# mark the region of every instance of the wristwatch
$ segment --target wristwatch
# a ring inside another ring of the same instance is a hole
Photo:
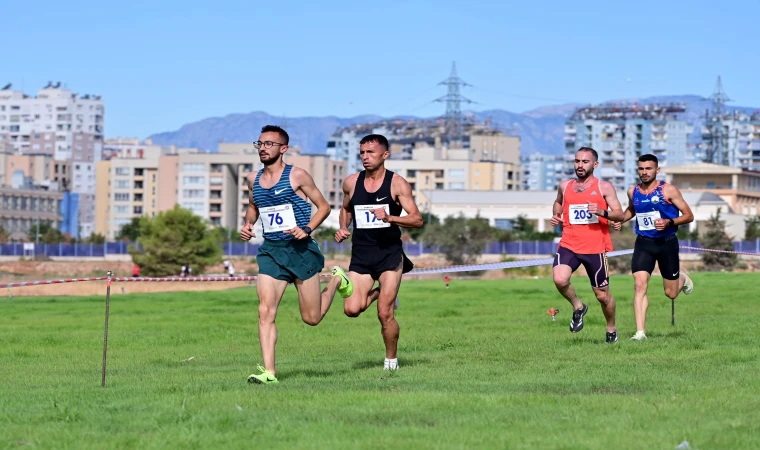
[[[675,226],[674,220],[671,218],[670,220],[669,218],[670,226]]]
[[[604,210],[603,213],[603,217],[606,218],[608,217],[608,210]]]
[[[301,228],[307,235],[311,235],[312,231],[313,231],[310,227],[306,226],[305,226]]]

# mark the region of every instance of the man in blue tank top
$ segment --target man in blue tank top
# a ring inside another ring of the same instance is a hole
[[[376,300],[381,330],[386,349],[384,370],[395,370],[399,368],[397,357],[397,347],[399,336],[399,326],[393,314],[402,275],[412,269],[413,265],[403,252],[400,227],[419,228],[423,225],[422,217],[414,200],[410,184],[403,177],[385,169],[384,162],[390,155],[388,139],[381,135],[373,134],[364,137],[360,142],[360,156],[365,170],[351,175],[345,180],[343,186],[344,198],[340,216],[340,228],[335,235],[336,241],[340,242],[350,237],[349,224],[353,225],[352,251],[348,277],[353,287],[352,295],[344,295],[344,313],[350,317],[357,317]],[[342,269],[336,266],[332,272],[347,277]],[[373,289],[376,280],[380,284]],[[403,210],[407,216],[401,216]]]
[[[624,222],[636,217],[635,230],[637,235],[632,261],[632,268],[635,284],[634,309],[637,331],[631,340],[646,340],[645,326],[648,303],[647,291],[650,278],[656,262],[663,278],[665,295],[673,300],[682,292],[688,295],[693,289],[693,283],[680,267],[679,254],[679,244],[676,235],[678,227],[692,222],[694,217],[689,205],[685,202],[681,193],[675,186],[655,179],[659,171],[657,156],[646,154],[638,158],[638,173],[641,183],[628,190],[629,205],[625,212]]]
[[[263,127],[258,141],[254,142],[264,168],[257,173],[248,174],[249,203],[244,225],[240,233],[241,240],[248,241],[255,236],[254,225],[260,217],[263,230],[264,242],[259,248],[257,256],[259,271],[257,282],[257,293],[260,301],[259,310],[259,335],[264,367],[259,366],[260,374],[253,374],[247,380],[252,383],[268,384],[277,383],[275,364],[275,347],[277,339],[275,320],[278,307],[288,283],[294,283],[298,292],[299,305],[302,318],[308,325],[318,325],[329,309],[336,290],[345,291],[348,281],[335,274],[320,294],[319,272],[324,268],[324,258],[318,246],[310,236],[313,230],[325,220],[330,212],[329,205],[315,184],[313,178],[304,170],[284,163],[282,156],[288,150],[289,137],[286,131],[276,126],[268,125]],[[316,205],[317,211],[312,218],[309,201]]]

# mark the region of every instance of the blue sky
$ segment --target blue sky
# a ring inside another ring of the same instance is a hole
[[[33,94],[49,80],[62,81],[75,92],[101,94],[106,102],[106,135],[143,137],[211,116],[259,110],[288,117],[333,115],[345,117],[369,113],[385,115],[406,114],[429,116],[442,113],[445,105],[429,101],[446,93],[437,83],[447,77],[454,59],[462,78],[475,86],[462,92],[477,103],[472,109],[500,108],[520,112],[544,105],[570,101],[595,103],[611,99],[676,94],[710,95],[719,73],[735,105],[760,107],[760,49],[754,36],[760,4],[755,0],[729,2],[699,1],[533,1],[529,2],[421,0],[260,2],[256,1],[119,1],[5,1],[0,16],[0,41],[4,43],[0,79]]]

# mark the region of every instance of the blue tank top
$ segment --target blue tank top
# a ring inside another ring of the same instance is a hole
[[[308,224],[311,216],[311,204],[296,194],[291,185],[290,176],[292,165],[286,165],[277,183],[272,188],[268,189],[261,187],[259,181],[264,169],[262,169],[257,173],[253,187],[254,203],[261,213],[262,208],[284,205],[291,205],[296,221],[297,227],[302,228]],[[263,235],[266,240],[280,241],[293,239],[292,235],[283,233],[281,230],[274,232],[264,232]],[[275,223],[276,216],[268,217],[268,214],[261,214],[262,226],[264,221],[268,221]]]
[[[676,234],[678,226],[667,226],[663,231],[657,231],[654,225],[654,220],[658,218],[666,219],[676,219],[680,214],[678,208],[667,200],[664,194],[663,189],[665,182],[660,181],[658,186],[651,192],[647,194],[642,193],[638,184],[634,188],[632,198],[634,211],[636,212],[636,223],[635,230],[638,235],[650,238],[657,239],[665,238]]]

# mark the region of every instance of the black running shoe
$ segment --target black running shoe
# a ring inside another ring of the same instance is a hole
[[[614,332],[606,332],[606,343],[611,344],[617,343],[618,339],[617,333],[616,331]]]
[[[583,319],[588,310],[587,305],[583,304],[582,309],[573,311],[573,316],[572,320],[570,324],[570,331],[574,333],[578,332],[582,330],[584,325]]]

